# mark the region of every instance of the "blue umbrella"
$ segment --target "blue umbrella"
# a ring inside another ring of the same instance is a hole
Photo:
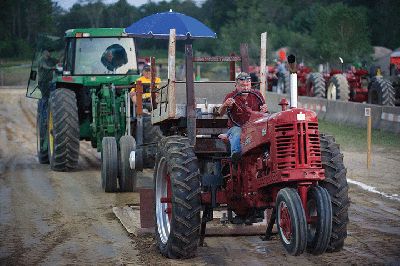
[[[145,17],[134,23],[125,29],[125,31],[128,35],[136,37],[149,38],[168,39],[170,29],[176,29],[176,39],[189,39],[212,38],[216,38],[216,33],[201,22],[196,19],[178,12],[173,12],[171,10],[168,12],[159,13]]]

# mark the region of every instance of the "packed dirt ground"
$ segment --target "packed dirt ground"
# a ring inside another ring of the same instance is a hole
[[[100,157],[87,142],[81,142],[79,166],[76,171],[66,173],[52,172],[47,165],[39,165],[36,156],[36,101],[25,98],[24,88],[4,88],[0,89],[0,264],[14,265],[19,264],[96,264],[195,265],[259,265],[296,264],[300,265],[323,264],[398,264],[400,260],[400,186],[399,178],[400,166],[400,149],[385,150],[374,146],[373,168],[367,171],[365,164],[365,154],[348,150],[342,146],[349,177],[351,204],[349,211],[350,222],[344,250],[337,253],[329,253],[319,256],[304,254],[298,257],[293,257],[286,254],[278,238],[264,243],[258,236],[226,237],[208,237],[205,241],[207,246],[198,248],[198,256],[193,259],[182,261],[169,260],[158,254],[152,236],[135,237],[128,234],[113,214],[112,207],[138,203],[138,193],[103,193],[100,184]],[[148,187],[151,183],[151,172],[141,180],[141,185]],[[356,181],[376,188],[375,192],[365,191]]]

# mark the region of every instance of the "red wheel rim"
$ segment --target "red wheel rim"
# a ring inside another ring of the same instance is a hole
[[[281,233],[284,242],[288,244],[290,243],[292,236],[292,228],[291,219],[288,207],[287,207],[286,203],[282,201],[279,206],[279,226],[282,233],[282,235]]]
[[[168,172],[165,176],[165,181],[167,189],[167,193],[166,197],[164,197],[160,198],[160,202],[164,204],[167,204],[167,206],[164,211],[168,216],[168,220],[171,221],[172,219],[172,189],[171,178],[169,173]]]

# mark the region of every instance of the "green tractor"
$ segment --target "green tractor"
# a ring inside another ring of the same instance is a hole
[[[161,134],[157,131],[149,141],[145,136],[143,141],[143,130],[150,130],[145,127],[151,126],[150,118],[132,115],[129,92],[138,77],[138,70],[135,43],[134,39],[126,35],[123,28],[69,29],[65,34],[65,47],[62,58],[55,69],[52,81],[49,85],[50,91],[49,97],[41,97],[39,93],[43,90],[44,85],[37,81],[37,67],[41,65],[33,62],[27,93],[27,97],[40,98],[38,105],[37,128],[38,157],[40,163],[49,163],[52,170],[57,171],[69,171],[77,167],[79,155],[80,140],[90,141],[93,148],[101,152],[102,162],[102,187],[107,192],[114,192],[118,190],[118,182],[120,191],[134,191],[136,187],[136,171],[142,170],[143,166],[152,167],[151,162],[155,155],[148,152],[149,161],[144,158],[143,163],[132,170],[129,165],[129,152],[136,149],[136,141],[141,145],[138,149],[140,154],[142,146],[146,146],[146,141],[153,143],[157,141],[153,139]]]

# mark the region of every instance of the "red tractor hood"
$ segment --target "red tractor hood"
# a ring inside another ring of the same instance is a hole
[[[285,131],[285,125],[293,126],[293,124],[304,123],[318,123],[316,112],[301,108],[295,108],[287,110],[272,114],[265,114],[258,112],[253,112],[250,117],[249,122],[242,126],[241,145],[243,154],[255,148],[268,142],[271,137],[274,136],[276,130],[278,125],[280,131]]]

